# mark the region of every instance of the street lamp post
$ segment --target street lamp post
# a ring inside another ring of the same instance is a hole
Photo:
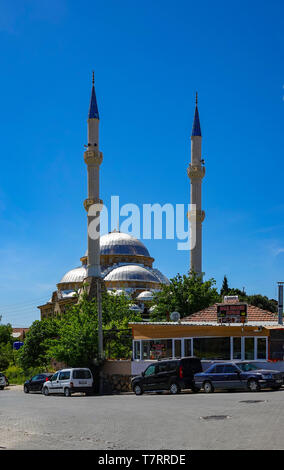
[[[283,323],[283,288],[284,282],[278,282],[278,323],[282,325]]]
[[[101,286],[101,279],[97,277],[97,296],[98,318],[98,353],[99,365],[101,366],[103,359],[104,355],[103,346],[103,338],[102,317],[102,307]],[[100,369],[99,378],[99,394],[102,395],[103,393],[103,379],[102,372]]]

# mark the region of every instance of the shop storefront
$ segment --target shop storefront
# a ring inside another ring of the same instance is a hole
[[[133,361],[152,361],[167,358],[177,358],[187,356],[195,356],[205,361],[220,360],[235,360],[284,361],[284,326],[278,324],[277,315],[250,305],[237,304],[216,304],[178,322],[158,322],[136,323],[131,324],[133,336]]]
[[[204,359],[224,360],[243,359],[249,360],[268,359],[268,336],[249,336],[245,337],[233,336],[216,337],[202,336],[197,337],[142,339],[135,339],[133,342],[133,360],[156,360],[166,358],[178,358],[186,356],[195,356]]]

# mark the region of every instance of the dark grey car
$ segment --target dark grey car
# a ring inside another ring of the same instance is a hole
[[[233,363],[224,363],[214,364],[208,368],[205,372],[195,374],[194,378],[196,387],[200,389],[203,388],[206,393],[211,393],[216,389],[230,390],[233,389],[247,389],[251,391],[258,391],[263,388],[271,388],[278,391],[282,385],[283,381],[282,373],[278,371],[261,369],[254,364],[247,362],[237,361]]]

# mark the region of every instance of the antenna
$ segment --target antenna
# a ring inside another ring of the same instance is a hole
[[[174,311],[174,313],[173,311],[170,315],[170,319],[175,322],[178,322],[180,320],[180,316],[179,312]]]

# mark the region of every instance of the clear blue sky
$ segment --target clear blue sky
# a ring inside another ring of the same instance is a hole
[[[0,47],[1,69],[0,82],[1,104],[0,110],[1,158],[0,191],[0,310],[3,322],[11,322],[15,326],[27,326],[40,317],[36,306],[48,300],[57,283],[66,271],[80,264],[79,259],[86,250],[86,215],[82,205],[86,195],[86,168],[83,158],[91,83],[91,71],[95,69],[97,98],[100,114],[100,144],[104,159],[101,169],[101,191],[104,202],[108,205],[111,195],[119,195],[121,203],[189,203],[189,182],[186,171],[190,156],[190,135],[194,110],[194,94],[199,91],[199,109],[203,138],[203,153],[206,163],[206,176],[203,181],[204,237],[203,267],[207,278],[214,277],[219,288],[226,273],[231,286],[275,298],[277,281],[284,280],[284,208],[283,185],[284,164],[283,151],[284,79],[283,41],[284,5],[282,0],[235,1],[147,0],[143,2],[128,0],[82,1],[68,0],[0,0]],[[169,277],[188,271],[189,253],[176,250],[176,240],[145,241],[157,267]]]

